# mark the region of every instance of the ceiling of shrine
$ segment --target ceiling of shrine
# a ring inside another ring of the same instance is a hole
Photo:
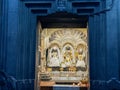
[[[58,22],[57,24],[62,25],[59,23],[65,23],[69,24],[70,22],[75,23],[76,23],[76,26],[79,22],[79,27],[85,27],[87,26],[87,22],[88,16],[97,11],[97,8],[98,10],[100,5],[101,0],[21,0],[25,5],[25,6],[29,8],[33,14],[37,15],[40,20],[44,23],[43,27],[48,27],[52,25],[47,25],[48,23],[50,24],[54,24],[54,27],[57,21]],[[61,26],[66,26],[66,27],[68,26],[64,24],[64,25]],[[72,25],[73,27],[75,26],[73,25]],[[57,26],[59,25],[56,25]]]

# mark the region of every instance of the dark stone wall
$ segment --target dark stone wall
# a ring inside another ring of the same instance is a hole
[[[5,69],[6,57],[6,48],[5,50],[7,42],[6,38],[7,40],[6,35],[7,37],[6,33],[7,35],[7,26],[6,28],[7,24],[7,17],[8,19],[7,15],[8,15],[7,9],[7,5],[6,0],[0,0],[0,69]],[[6,4],[5,5],[5,3],[6,3]]]
[[[120,49],[120,36],[120,25],[119,27],[120,21],[120,17],[119,19],[120,13],[120,5],[119,7],[120,1],[118,0],[101,0],[106,3],[101,4],[101,6],[98,10],[98,12],[94,14],[89,17],[89,39],[90,57],[90,74],[91,86],[91,90],[119,90],[120,88],[120,64],[119,66],[120,60],[120,55],[119,57]]]
[[[119,57],[118,47],[119,37],[118,39],[119,34],[118,32],[120,29],[118,26],[119,26],[119,20],[118,22],[119,17],[118,13],[120,13],[120,10],[118,2],[119,4],[120,2],[119,0],[114,0],[112,9],[108,12],[106,14],[106,22],[107,20],[106,26],[106,30],[107,34],[106,32],[107,36],[106,34],[107,38],[106,44],[107,46],[107,65],[108,65],[106,69],[107,69],[107,80],[113,77],[117,77],[115,78],[119,79],[119,60],[118,55]]]
[[[0,0],[0,70],[1,70],[5,72],[10,76],[13,76],[17,81],[17,85],[19,88],[19,90],[33,90],[34,86],[35,70],[35,57],[36,39],[36,16],[31,13],[28,8],[25,7],[24,3],[23,3],[18,0]]]

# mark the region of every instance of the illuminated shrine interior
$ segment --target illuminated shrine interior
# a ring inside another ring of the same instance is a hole
[[[57,13],[49,15],[45,17],[44,16],[38,17],[38,27],[39,32],[38,39],[38,53],[39,51],[38,57],[40,57],[37,61],[41,63],[39,64],[38,65],[38,74],[37,74],[39,81],[38,79],[38,83],[40,83],[41,88],[42,86],[47,80],[49,84],[50,82],[51,84],[52,85],[70,85],[74,87],[75,85],[79,87],[84,87],[88,88],[89,84],[89,64],[88,37],[88,26],[87,28],[88,17],[84,16],[78,17],[80,16],[69,13],[63,12],[59,12],[61,13]]]

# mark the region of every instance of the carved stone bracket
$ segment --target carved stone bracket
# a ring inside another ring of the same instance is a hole
[[[67,7],[67,0],[56,0],[57,4],[57,7],[58,11],[65,11]]]
[[[119,80],[115,78],[111,78],[111,79],[107,81],[101,80],[91,80],[90,83],[91,85],[89,86],[93,89],[98,89],[103,90],[101,89],[106,90],[105,88],[107,88],[109,90],[120,90],[120,81]]]
[[[115,78],[111,78],[108,82],[107,80],[107,86],[110,90],[114,90],[112,89],[116,90],[120,90],[120,81],[119,80]]]

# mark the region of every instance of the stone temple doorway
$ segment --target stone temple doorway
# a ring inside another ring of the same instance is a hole
[[[36,67],[36,90],[39,90],[44,88],[48,86],[55,87],[53,86],[59,85],[61,86],[66,85],[74,87],[84,88],[84,90],[88,90],[89,88],[90,83],[89,82],[89,56],[88,37],[88,33],[87,22],[85,17],[81,19],[76,17],[78,16],[69,14],[63,13],[60,15],[58,13],[56,17],[56,14],[49,17],[42,17],[38,17],[38,29],[37,38],[36,65],[37,69]]]

